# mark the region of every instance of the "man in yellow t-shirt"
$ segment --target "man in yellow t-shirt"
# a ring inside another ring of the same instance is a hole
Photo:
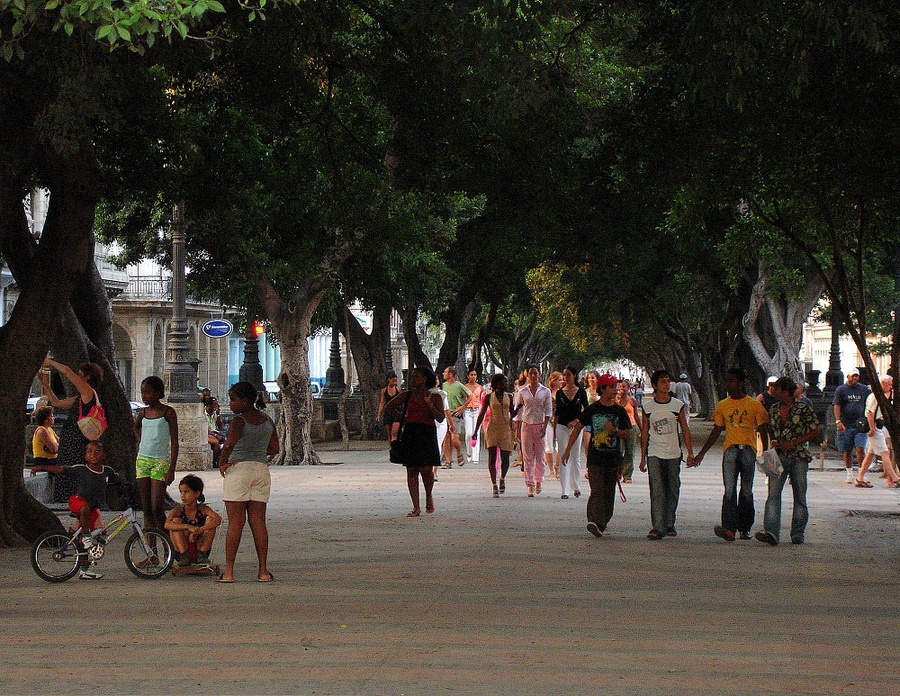
[[[752,488],[757,454],[756,447],[756,434],[760,435],[764,449],[768,449],[768,435],[766,427],[769,417],[763,406],[755,399],[747,395],[745,389],[746,376],[742,369],[734,368],[726,371],[725,382],[727,398],[719,402],[713,414],[714,427],[707,440],[695,458],[695,464],[699,463],[718,438],[724,428],[725,440],[723,448],[723,476],[725,488],[721,514],[721,524],[713,528],[716,535],[727,541],[734,541],[737,534],[744,540],[752,538],[750,531],[755,519],[755,512]],[[740,493],[736,488],[740,477]]]

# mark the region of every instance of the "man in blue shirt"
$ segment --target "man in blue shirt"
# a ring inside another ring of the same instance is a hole
[[[870,391],[866,385],[860,383],[860,377],[858,368],[853,368],[848,371],[846,383],[837,388],[834,395],[833,404],[837,433],[837,450],[842,453],[846,472],[846,483],[851,484],[855,482],[856,478],[854,474],[851,454],[855,449],[857,458],[857,467],[863,458],[866,445],[866,433],[859,433],[856,426],[858,421],[865,417],[865,404]]]

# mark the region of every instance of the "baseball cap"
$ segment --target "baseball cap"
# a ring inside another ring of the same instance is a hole
[[[688,378],[688,376],[684,373],[683,373],[679,375],[679,379],[681,379],[683,380]]]
[[[606,373],[607,374],[600,375],[597,381],[597,385],[600,387],[615,385],[620,381],[616,377],[610,374]]]
[[[853,375],[860,376],[860,372],[858,368],[854,367],[849,370],[848,369],[847,375],[848,377]]]
[[[767,378],[767,382],[766,383],[767,385],[771,385],[773,384],[779,379],[778,376],[771,376]]]

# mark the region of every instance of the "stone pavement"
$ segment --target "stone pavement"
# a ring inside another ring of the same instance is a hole
[[[900,691],[900,662],[897,658],[900,493],[879,486],[867,491],[844,484],[841,471],[810,472],[810,521],[806,545],[769,547],[753,540],[728,544],[713,536],[721,499],[720,450],[712,450],[699,470],[684,470],[677,538],[650,542],[647,477],[637,472],[626,503],[618,502],[608,538],[596,539],[584,529],[585,498],[560,500],[557,481],[548,481],[541,496],[528,500],[521,474],[512,471],[506,496],[493,500],[483,466],[441,471],[436,486],[437,514],[410,520],[403,468],[387,463],[386,451],[367,451],[356,444],[353,450],[321,453],[333,466],[274,469],[269,520],[273,584],[256,584],[251,538],[246,530],[233,585],[217,585],[206,577],[140,581],[126,570],[117,539],[100,565],[103,580],[46,584],[31,571],[27,549],[0,550],[0,603],[5,631],[0,659],[0,693],[407,694],[831,694],[896,696]],[[204,472],[210,505],[223,511],[219,472]],[[766,483],[758,475],[755,488],[759,527]],[[214,546],[213,560],[222,561],[222,533]],[[791,510],[789,490],[785,499],[786,522]]]

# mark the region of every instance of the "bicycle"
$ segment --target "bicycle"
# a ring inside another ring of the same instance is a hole
[[[124,552],[125,564],[132,573],[141,579],[153,580],[163,576],[171,569],[174,561],[174,549],[165,533],[155,529],[145,530],[137,520],[134,511],[129,507],[106,524],[91,533],[92,544],[86,545],[82,542],[80,525],[72,532],[47,532],[36,539],[31,552],[31,564],[36,574],[44,580],[53,583],[65,582],[76,575],[80,568],[95,564],[105,556],[107,544],[127,528],[135,530],[125,543]]]

